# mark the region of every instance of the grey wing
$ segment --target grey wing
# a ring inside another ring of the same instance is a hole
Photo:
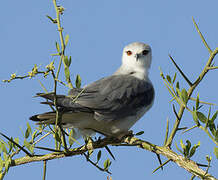
[[[101,79],[97,81],[86,86],[84,90],[75,88],[70,91],[69,95],[71,98],[65,98],[65,103],[61,104],[70,109],[77,109],[80,111],[94,111],[96,120],[103,120],[110,121],[126,117],[131,115],[135,115],[140,108],[145,107],[151,104],[153,100],[154,96],[154,90],[152,85],[150,82],[141,80],[129,75],[116,75]],[[77,98],[73,103],[72,96]]]

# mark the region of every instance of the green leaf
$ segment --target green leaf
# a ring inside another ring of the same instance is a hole
[[[193,112],[192,110],[192,112],[193,119],[198,127],[200,124],[198,120],[197,113],[195,109]]]
[[[0,142],[1,146],[0,147],[1,147],[1,151],[5,153],[7,153],[7,151],[6,147],[4,143]]]
[[[5,152],[3,152],[3,157],[4,161],[7,161],[8,157],[7,153]]]
[[[26,129],[25,136],[26,140],[28,138],[30,134],[29,133],[28,129]]]
[[[134,135],[139,136],[145,133],[144,132],[144,131],[141,131],[139,132]]]
[[[68,33],[65,37],[65,46],[67,46],[69,39],[69,35]]]
[[[218,147],[214,147],[214,153],[217,159],[218,159]]]
[[[182,140],[182,138],[180,141],[180,146],[182,147],[183,151],[186,147]]]
[[[211,107],[210,105],[208,114],[205,124],[205,128],[208,128],[208,126],[210,118],[211,111]]]
[[[196,110],[200,109],[199,108],[199,95],[198,93],[196,100]]]
[[[55,24],[56,22],[57,24],[57,20],[50,17],[51,16],[46,15],[46,16],[51,22]]]
[[[57,51],[60,55],[60,47],[57,41],[56,43],[55,41]]]
[[[206,154],[206,159],[208,162],[209,164],[211,162],[212,158],[211,156],[207,155]]]
[[[34,148],[32,144],[30,144],[25,138],[24,140],[24,145],[32,154],[34,149]]]
[[[99,150],[97,156],[97,163],[98,163],[101,157],[101,150]]]
[[[69,67],[71,63],[71,55],[68,59],[68,56],[65,56],[66,63],[65,61],[65,63],[68,68],[69,68]]]
[[[214,122],[214,121],[217,117],[218,111],[216,111],[210,120],[210,121]]]
[[[70,80],[70,72],[68,67],[66,67],[64,68],[66,81],[69,82]]]
[[[58,133],[59,132],[55,132],[54,137],[57,142],[61,142],[61,139]]]
[[[177,87],[176,90],[177,94],[181,99],[182,94],[181,96],[181,92]]]
[[[0,172],[1,172],[3,168],[3,163],[4,165],[2,158],[0,156]]]
[[[180,146],[181,146],[183,150],[183,153],[186,157],[186,147],[181,138],[180,142]]]
[[[27,139],[32,132],[31,128],[28,122],[27,123],[27,128],[25,134],[25,138]]]
[[[27,128],[31,135],[32,131],[32,130],[30,125],[27,121]]]
[[[24,140],[24,145],[27,149],[30,145],[30,144],[25,138]]]
[[[181,97],[180,87],[179,86],[179,82],[177,82],[176,85],[176,90],[177,96]]]
[[[71,56],[70,56],[68,60],[68,67],[70,67],[72,59]]]
[[[173,83],[174,83],[176,79],[177,73],[175,73],[173,79]]]
[[[182,154],[183,154],[183,152],[178,146],[176,142],[175,145],[178,151]]]
[[[209,123],[209,128],[211,132],[215,137],[216,134],[216,128],[214,123],[212,122]]]
[[[171,78],[168,74],[166,77],[168,82],[171,83]]]
[[[76,78],[76,82],[75,83],[77,88],[80,88],[81,86],[81,79],[80,75],[77,74]]]
[[[161,75],[162,79],[165,79],[164,75],[160,67],[159,66],[160,73],[160,77]]]
[[[199,120],[203,123],[206,123],[207,119],[207,117],[201,112],[197,112],[197,116]]]
[[[189,152],[189,151],[191,147],[191,142],[188,140],[186,140],[187,145],[186,146],[186,153],[188,156]]]
[[[18,144],[19,144],[19,138],[17,137],[18,138],[14,138],[14,142]],[[18,149],[18,148],[14,143],[13,145],[16,150]]]
[[[186,103],[187,105],[188,98],[188,94],[185,88],[183,88],[181,92],[181,98],[185,105]]]
[[[215,141],[218,142],[218,130],[217,128],[215,135]]]
[[[194,145],[191,150],[189,156],[189,158],[193,156],[194,155],[196,150],[200,145],[200,141],[199,140],[198,144]]]
[[[32,142],[33,143],[36,137],[36,133],[39,131],[35,130],[32,135],[31,143]]]
[[[10,141],[8,141],[8,144],[9,148],[8,153],[10,153],[13,147],[13,143]],[[13,140],[13,138],[11,137],[12,142]]]
[[[108,169],[111,164],[111,163],[110,159],[106,159],[108,160],[105,160],[104,165],[104,170],[108,170]]]
[[[69,67],[68,64],[69,66],[68,56],[65,56],[64,59],[64,64],[68,67]]]
[[[89,149],[88,152],[88,157],[90,157],[93,153],[94,151],[91,149]]]
[[[176,88],[179,89],[180,89],[180,86],[178,81],[176,84]]]

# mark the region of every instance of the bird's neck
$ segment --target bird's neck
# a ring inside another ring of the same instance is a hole
[[[148,78],[148,69],[144,68],[139,68],[141,67],[136,68],[128,67],[130,66],[121,65],[121,67],[113,74],[116,75],[131,75],[139,79],[143,80],[147,80]]]

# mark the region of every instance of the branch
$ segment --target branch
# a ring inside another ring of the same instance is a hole
[[[84,145],[78,148],[70,149],[67,153],[65,152],[59,152],[51,153],[43,155],[30,157],[26,156],[26,157],[19,158],[12,160],[11,166],[16,166],[33,162],[49,160],[60,158],[63,158],[69,156],[81,155],[89,150],[92,150],[102,148],[108,145],[117,146],[129,145],[137,147],[157,154],[162,155],[169,159],[169,160],[174,162],[179,166],[185,169],[189,172],[198,177],[202,178],[206,180],[215,180],[216,178],[209,174],[198,166],[197,163],[191,160],[187,159],[171,150],[169,147],[163,146],[159,146],[143,140],[133,137],[128,137],[123,140],[124,141],[116,142],[112,139],[107,138],[100,140],[95,141],[90,145]]]
[[[60,15],[62,15],[64,10],[64,8],[60,6],[57,6],[56,0],[53,0],[54,8],[55,6],[56,15],[55,24],[57,24],[59,33],[59,35],[61,43],[61,45],[60,60],[59,67],[57,73],[57,79],[60,71],[61,62],[63,62],[65,70],[66,69],[68,69],[69,72],[69,67],[67,65],[64,60],[65,58],[65,54],[66,42],[64,42],[63,31],[63,27],[61,27]],[[69,88],[73,88],[73,86],[68,73],[68,76],[65,71],[65,75]]]
[[[188,96],[188,99],[187,104],[188,102],[191,98],[191,96],[193,92],[204,77],[208,72],[209,71],[208,68],[211,67],[212,62],[214,58],[218,52],[218,47],[212,52],[211,52],[210,56],[204,68],[197,79],[191,86],[187,92]],[[178,115],[175,122],[171,133],[167,141],[166,146],[168,146],[170,147],[172,143],[173,139],[176,134],[177,131],[180,124],[180,119],[182,118],[185,108],[186,107],[182,104],[181,103],[180,108],[178,114]]]

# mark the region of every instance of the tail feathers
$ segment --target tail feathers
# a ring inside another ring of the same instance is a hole
[[[47,113],[35,115],[30,117],[29,119],[33,121],[36,121],[38,125],[39,124],[55,124],[56,118],[56,113],[54,112],[47,112]]]
[[[41,104],[45,104],[49,105],[54,106],[54,101],[53,103],[54,99],[54,93],[46,93],[48,94],[40,93],[36,93],[38,94],[34,97],[41,97],[47,99],[45,100],[49,100],[51,101],[41,102]],[[63,104],[66,100],[65,101],[66,96],[64,95],[56,95],[57,100],[56,105],[57,103],[57,106],[61,107],[65,105]]]
[[[54,93],[37,93],[35,97],[42,97],[49,100],[53,101],[54,99]]]
[[[40,104],[44,104],[54,106],[54,103],[52,102],[47,102],[49,101],[45,102],[40,102]]]
[[[73,128],[74,131],[73,136],[75,139],[79,139],[81,137],[86,137],[91,136],[95,134],[95,130],[92,129],[91,126],[95,122],[93,118],[93,114],[91,113],[80,112],[78,113],[64,113],[62,116],[62,124],[64,128]],[[54,125],[56,121],[56,112],[45,112],[47,113],[39,114],[35,115],[30,117],[29,119],[36,122],[37,125],[46,125],[52,124]]]
[[[42,97],[49,100],[54,101],[54,93],[45,93],[47,94],[43,93],[38,93],[37,92],[36,97]],[[56,95],[57,98],[63,98],[66,96],[64,95]]]

